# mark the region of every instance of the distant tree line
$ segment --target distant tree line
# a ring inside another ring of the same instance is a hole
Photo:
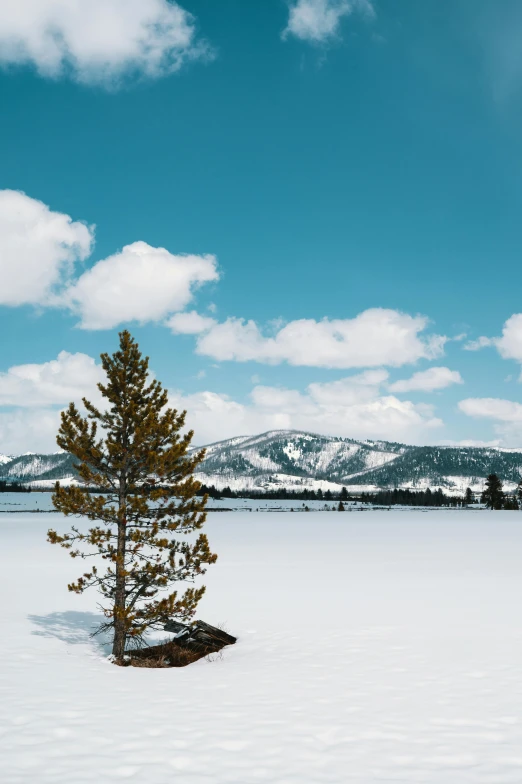
[[[361,500],[357,498],[351,499],[344,487],[340,493],[332,493],[329,489],[324,492],[320,489],[316,491],[312,489],[294,490],[290,490],[283,487],[266,491],[258,490],[252,490],[232,491],[228,485],[220,491],[213,485],[202,485],[199,494],[202,495],[207,494],[210,498],[217,499],[239,499],[294,500],[322,500],[326,501],[341,500]]]
[[[219,491],[214,485],[208,486],[203,485],[199,491],[201,495],[205,494],[214,499],[225,499],[284,500],[307,501],[338,501],[342,504],[349,502],[355,502],[379,505],[436,506],[460,506],[464,503],[463,497],[446,495],[441,489],[434,490],[416,491],[396,489],[379,491],[375,493],[365,493],[350,495],[344,486],[340,492],[334,493],[329,490],[323,491],[319,488],[316,492],[312,489],[292,490],[284,488],[262,491],[249,490],[233,491],[228,486]]]
[[[389,506],[393,505],[438,507],[447,506],[461,506],[464,502],[462,497],[446,495],[440,488],[433,491],[429,489],[418,491],[414,491],[407,489],[400,489],[396,488],[392,490],[384,490],[373,494],[363,493],[360,499],[366,503]]]
[[[4,493],[7,492],[11,493],[16,492],[31,492],[31,488],[25,486],[19,483],[15,482],[8,482],[4,480],[0,480],[0,493]]]
[[[290,490],[283,487],[266,491],[258,490],[233,491],[228,485],[220,491],[213,485],[202,485],[199,494],[207,494],[210,498],[217,499],[287,500],[304,501],[339,501],[338,510],[343,511],[345,502],[357,502],[382,506],[391,506],[395,505],[427,507],[465,507],[474,504],[478,498],[468,486],[463,496],[445,494],[441,488],[433,490],[429,488],[418,491],[398,488],[381,490],[374,493],[365,493],[350,495],[345,487],[339,492],[308,489],[298,490]],[[522,478],[514,495],[504,492],[502,482],[496,474],[491,474],[487,477],[485,488],[480,497],[480,502],[490,509],[519,510],[522,506]]]

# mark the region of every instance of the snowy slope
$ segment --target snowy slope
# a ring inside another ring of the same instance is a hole
[[[38,479],[45,480],[52,480],[61,479],[74,474],[73,465],[74,461],[71,456],[62,452],[44,455],[31,453],[11,458],[4,462],[0,460],[0,479],[9,480],[18,480],[28,482]]]
[[[279,473],[263,474],[259,476],[244,476],[234,477],[197,472],[196,479],[207,486],[213,485],[218,491],[228,487],[234,492],[251,491],[260,492],[277,490],[282,488],[293,491],[313,490],[315,492],[319,489],[324,492],[329,490],[333,493],[339,493],[343,486],[337,483],[324,480]]]
[[[405,448],[399,444],[382,444],[375,446],[353,440],[330,437],[295,431],[272,431],[261,435],[239,440],[233,439],[210,445],[202,468],[205,474],[234,478],[265,475],[272,472],[323,480],[341,484],[350,476],[396,459]]]

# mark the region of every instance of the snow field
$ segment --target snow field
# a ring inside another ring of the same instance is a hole
[[[212,662],[203,660],[185,669],[122,669],[109,664],[99,643],[87,635],[97,615],[97,594],[69,595],[65,586],[84,566],[44,540],[49,524],[62,531],[67,522],[58,515],[0,515],[0,568],[3,590],[0,680],[0,751],[4,784],[143,781],[154,784],[176,780],[189,784],[255,784],[300,784],[393,782],[423,784],[518,784],[522,779],[522,635],[520,600],[522,585],[522,516],[501,511],[399,511],[343,514],[211,514],[206,529],[219,562],[206,576],[208,591],[197,616],[211,623],[222,623],[241,639]]]

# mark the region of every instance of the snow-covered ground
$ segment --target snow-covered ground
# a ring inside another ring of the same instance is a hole
[[[210,515],[206,530],[220,561],[207,573],[208,592],[197,615],[211,623],[223,622],[240,640],[213,662],[203,660],[185,669],[123,669],[110,665],[100,644],[87,637],[97,615],[97,594],[69,595],[65,585],[83,566],[44,541],[48,524],[61,530],[66,523],[59,515],[0,515],[0,572],[3,587],[0,680],[0,778],[4,784],[32,784],[136,781],[154,784],[177,781],[187,784],[328,784],[394,782],[398,784],[518,784],[522,779],[522,515],[515,513],[479,511],[400,511],[344,514],[255,514],[240,512]]]

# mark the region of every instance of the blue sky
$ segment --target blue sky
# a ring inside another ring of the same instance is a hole
[[[0,327],[4,336],[0,358],[0,452],[53,449],[57,413],[69,399],[91,394],[99,375],[98,353],[116,348],[118,329],[130,327],[176,404],[187,408],[198,443],[278,427],[291,427],[358,438],[385,438],[417,443],[490,442],[509,446],[522,444],[522,410],[519,380],[522,357],[522,323],[519,280],[522,197],[522,57],[519,52],[522,10],[517,2],[468,1],[270,0],[183,0],[179,5],[162,0],[95,0],[76,11],[64,0],[20,0],[0,17],[0,98],[2,107],[0,173]]]

